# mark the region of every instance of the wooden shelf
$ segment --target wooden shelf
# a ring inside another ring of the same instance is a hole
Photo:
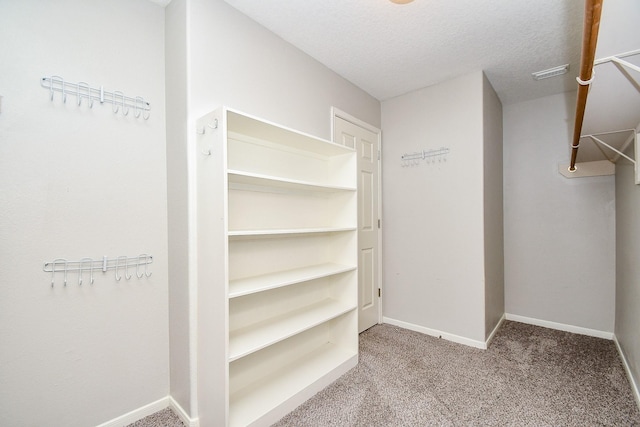
[[[337,367],[344,366],[343,370],[347,370],[357,363],[357,353],[331,343],[326,343],[321,348],[315,349],[310,353],[303,354],[299,360],[287,366],[287,368],[272,373],[267,377],[233,394],[230,398],[230,427],[245,426],[262,417],[270,411],[288,400],[315,382],[335,371]]]
[[[273,229],[251,230],[229,230],[227,235],[231,238],[236,237],[247,237],[274,236],[304,234],[315,234],[330,233],[354,231],[358,228],[354,227],[323,227],[321,228],[311,228],[289,229]]]
[[[333,263],[325,263],[316,265],[273,273],[257,276],[233,280],[229,282],[229,298],[234,298],[255,293],[299,283],[355,270],[357,266],[350,266]]]
[[[333,299],[327,298],[317,303],[299,308],[263,322],[245,327],[235,331],[230,331],[229,338],[229,361],[231,362],[266,347],[339,316],[356,308],[355,307]]]
[[[231,187],[233,184],[240,185],[279,189],[295,190],[319,192],[325,192],[330,193],[344,191],[356,191],[356,187],[336,186],[290,179],[283,178],[261,174],[247,172],[235,170],[228,170],[228,181]]]

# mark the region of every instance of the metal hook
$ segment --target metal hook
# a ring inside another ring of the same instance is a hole
[[[132,275],[128,273],[128,259],[127,257],[123,257],[125,258],[125,277],[128,281],[132,276]]]
[[[118,275],[118,270],[120,263],[120,259],[124,258],[126,260],[126,256],[120,256],[116,258],[115,273],[115,277],[117,281],[120,281],[122,277]],[[126,261],[125,262],[126,265]],[[126,275],[126,272],[125,273]]]
[[[89,101],[89,107],[93,109],[94,101],[92,94],[91,89],[87,83],[81,82],[79,83],[84,83],[86,86],[88,99]]]
[[[144,264],[144,272],[143,274],[147,277],[151,277],[151,273],[149,273],[147,267],[151,262],[152,258],[147,254],[142,254],[138,255],[138,265],[140,265],[141,264],[140,259],[144,260],[145,261],[141,263]],[[138,275],[138,270],[136,265],[136,276],[138,276],[138,278],[142,278],[142,274]]]
[[[50,99],[52,102],[54,98],[54,94],[53,87],[51,81],[50,82]]]
[[[82,105],[81,104],[82,96],[82,92],[84,91],[86,92],[86,96],[88,99],[90,108],[94,107],[93,106],[93,100],[91,94],[91,90],[87,82],[78,82],[77,85],[77,98],[78,106]]]
[[[212,129],[217,129],[218,127],[218,120],[216,117],[212,123],[208,123],[207,126]]]
[[[51,80],[53,76],[49,78],[50,99],[52,102],[54,98],[54,93],[52,80]],[[47,79],[47,77],[43,77],[42,80],[43,84]]]
[[[94,267],[93,260],[91,261],[90,274],[90,284],[93,285],[94,283],[94,278],[93,271]]]
[[[136,118],[139,118],[142,113],[142,112],[144,109],[144,98],[139,96],[136,96],[134,103],[134,114]],[[142,109],[138,109],[138,104],[139,100],[142,105]]]
[[[143,110],[143,116],[144,120],[148,120],[150,117],[150,107],[148,103],[146,103],[146,107]]]
[[[121,97],[123,101],[122,102],[124,105],[124,95],[122,92],[118,91],[114,91],[112,97],[112,110],[114,114],[118,113],[120,107],[119,106],[116,101],[117,101],[117,96]]]
[[[66,260],[65,259],[64,266],[64,286],[68,285],[67,284],[67,278],[68,264]]]
[[[129,112],[129,108],[125,103],[125,98],[123,93],[122,98],[122,111],[124,116],[127,116]]]
[[[53,288],[55,281],[56,266],[58,262],[62,262],[64,266],[64,283],[66,287],[67,262],[67,260],[62,258],[59,258],[54,260],[51,264],[52,265],[51,270],[52,274],[51,279],[51,285]],[[48,264],[45,264],[45,268],[46,266]]]
[[[90,277],[90,283],[93,284],[93,262],[92,258],[82,258],[79,262],[79,264],[78,285],[82,285],[83,281],[83,277],[82,277],[84,269],[84,263],[87,262],[89,263]]]
[[[151,277],[152,273],[153,272],[147,272],[148,269],[147,268],[152,259],[151,257],[148,257],[146,262],[145,265],[144,273],[146,277]]]
[[[57,80],[60,84],[64,102],[66,102],[66,95],[64,91],[64,80],[62,77],[58,76],[52,76],[49,78],[50,86],[50,98],[52,102],[54,99],[54,86]]]
[[[64,81],[65,80],[61,79],[61,92],[63,100],[63,103],[66,103],[67,97],[65,90],[65,86]]]
[[[139,267],[141,262],[141,258],[144,257],[146,258],[146,255],[142,254],[138,256],[138,259],[136,265],[136,276],[141,279],[144,273],[140,273],[139,275]]]

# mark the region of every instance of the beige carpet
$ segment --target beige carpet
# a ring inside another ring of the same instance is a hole
[[[134,423],[128,425],[127,427],[184,427],[184,425],[177,415],[169,408],[166,408],[142,419]]]
[[[488,350],[476,349],[388,325],[378,325],[363,333],[360,339],[360,364],[280,421],[276,426],[579,426],[640,426],[640,415],[615,346],[611,341],[578,335],[507,321],[503,325]]]
[[[487,350],[476,349],[388,325],[377,325],[360,335],[360,364],[276,424],[280,427],[341,426],[377,426],[381,427],[421,426],[640,426],[640,414],[614,344],[610,341],[506,321]],[[168,409],[136,422],[133,427],[183,427],[178,418]]]

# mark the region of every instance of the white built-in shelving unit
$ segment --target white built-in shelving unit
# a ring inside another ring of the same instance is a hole
[[[217,408],[224,408],[224,423],[229,426],[270,425],[355,365],[358,357],[357,308],[357,213],[356,153],[353,149],[293,130],[223,107],[197,120],[197,160],[198,320],[198,370],[198,382],[203,391],[198,405],[208,405],[207,396],[223,400],[223,405],[211,404]],[[216,352],[224,353],[224,373],[203,365],[220,359]],[[213,314],[207,310],[216,309],[224,313]],[[225,384],[213,384],[221,378]]]

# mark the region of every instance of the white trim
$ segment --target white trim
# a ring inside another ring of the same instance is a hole
[[[189,308],[188,319],[188,347],[189,364],[188,368],[189,376],[189,413],[197,415],[199,410],[198,401],[198,309],[198,278],[197,209],[198,204],[197,193],[197,144],[195,132],[195,119],[191,119],[192,113],[189,107],[191,103],[192,83],[190,65],[192,61],[192,46],[190,32],[187,32],[186,43],[186,74],[187,133],[186,137],[187,153],[187,239],[188,261],[187,266],[188,278],[187,282],[188,290],[188,304]],[[186,29],[191,27],[191,2],[187,1],[185,6],[186,20]]]
[[[576,326],[538,319],[506,313],[505,316],[507,320],[538,326],[544,327],[552,329],[584,335],[611,340],[613,340],[614,336],[613,332],[602,331]]]
[[[198,419],[191,419],[184,410],[171,396],[167,396],[156,401],[148,404],[101,424],[95,427],[123,427],[133,423],[164,409],[171,408],[187,427],[199,427],[199,423]]]
[[[174,410],[174,411],[184,424],[188,427],[199,427],[199,418],[193,419],[188,416],[188,415],[175,399],[169,395],[169,407]]]
[[[640,386],[638,382],[633,375],[627,359],[618,340],[614,334],[613,340],[615,344],[621,359],[631,387],[633,393],[637,404],[640,409]]]
[[[332,106],[331,109],[331,139],[334,143],[334,122],[336,117],[339,117],[354,124],[358,126],[366,129],[380,136],[381,134],[381,129],[377,128],[376,127],[353,116],[337,108]]]
[[[487,349],[487,342],[480,341],[460,336],[437,330],[414,324],[390,318],[386,317],[383,317],[383,323],[389,324],[428,335],[445,339],[449,341],[481,349]]]
[[[506,316],[503,312],[503,314],[498,322],[488,337],[485,342],[485,349],[488,348],[491,342],[500,328],[504,322],[506,318]]]
[[[97,426],[98,427],[124,427],[154,413],[162,410],[170,406],[170,397],[165,397],[156,401],[143,406],[120,416]]]
[[[355,125],[365,129],[377,135],[378,163],[378,218],[381,224],[378,230],[377,236],[378,242],[378,286],[381,297],[379,298],[378,311],[378,324],[384,323],[382,312],[383,298],[384,294],[383,289],[383,264],[382,260],[383,250],[383,243],[382,228],[384,225],[382,219],[382,158],[382,130],[351,115],[333,106],[331,108],[331,142],[339,143],[335,141],[335,119],[339,117]]]

